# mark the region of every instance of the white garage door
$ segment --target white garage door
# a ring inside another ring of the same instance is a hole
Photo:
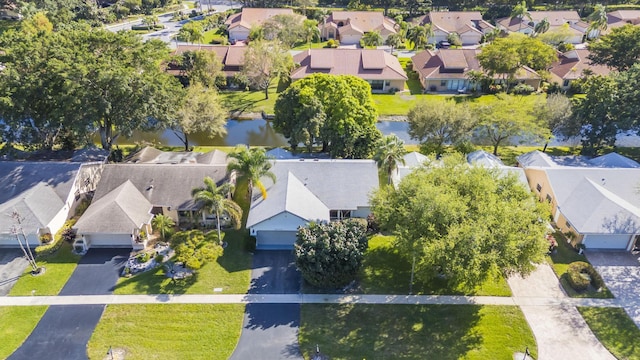
[[[361,40],[361,35],[341,35],[340,40],[340,45],[350,45],[359,44],[360,38]]]
[[[296,231],[258,231],[256,239],[256,248],[260,250],[284,250],[292,249],[294,244],[296,240]]]
[[[131,235],[127,234],[91,234],[89,235],[85,235],[89,248],[132,248]]]
[[[631,236],[629,235],[585,235],[583,242],[587,249],[609,249],[626,250],[629,244]]]

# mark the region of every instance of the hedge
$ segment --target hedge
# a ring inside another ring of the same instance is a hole
[[[594,288],[599,289],[604,287],[604,281],[590,263],[579,261],[570,264],[567,271],[567,278],[570,285],[573,289],[579,292],[587,290],[588,286],[591,284]],[[590,280],[582,276],[581,274],[589,274]]]
[[[55,234],[53,242],[50,244],[37,246],[35,249],[35,256],[40,259],[51,255],[58,251],[64,243],[62,233],[63,235],[64,230],[71,228],[77,221],[76,217],[66,221],[62,228]]]

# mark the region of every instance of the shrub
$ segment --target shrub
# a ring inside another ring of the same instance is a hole
[[[454,149],[458,152],[462,154],[468,154],[476,150],[476,148],[474,144],[469,140],[468,139],[464,139],[459,141],[454,144]]]
[[[571,287],[575,290],[579,292],[587,290],[589,285],[591,285],[597,289],[604,287],[604,281],[590,263],[580,261],[571,263],[567,271],[567,279]],[[584,274],[588,275],[588,277],[583,275]]]
[[[141,263],[145,263],[149,261],[150,259],[150,254],[148,253],[142,253],[137,256],[137,260]]]
[[[76,231],[74,229],[70,228],[66,228],[65,230],[64,228],[61,234],[62,240],[68,242],[68,243],[72,243],[75,239],[76,235]]]
[[[339,42],[338,41],[334,39],[329,39],[326,46],[328,48],[337,48],[339,46]]]
[[[519,95],[527,95],[531,94],[535,90],[532,86],[525,84],[517,84],[512,90],[513,93]]]
[[[372,213],[367,216],[367,232],[372,233],[377,233],[381,230],[379,224],[375,218],[375,215]]]
[[[160,254],[156,255],[155,259],[156,263],[161,264],[164,260],[164,256]]]
[[[39,238],[41,244],[49,244],[53,239],[52,235],[49,233],[43,233],[45,234],[41,234]]]
[[[576,49],[575,48],[575,46],[573,44],[569,43],[559,43],[557,47],[558,51],[562,52],[562,53]]]
[[[75,219],[71,219],[66,221],[62,228],[56,233],[51,243],[44,245],[37,246],[34,251],[37,258],[41,258],[49,256],[56,252],[60,249],[64,242],[62,241],[63,237],[62,235],[65,230],[71,229],[77,220]]]

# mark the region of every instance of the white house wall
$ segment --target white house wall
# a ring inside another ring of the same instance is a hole
[[[267,231],[296,231],[298,227],[306,225],[309,222],[297,216],[287,212],[283,212],[271,218],[257,224],[251,227],[251,233],[254,234],[254,232],[266,230]]]
[[[461,41],[463,45],[471,45],[478,44],[480,43],[482,38],[482,34],[470,32],[460,35]]]
[[[606,234],[585,234],[582,242],[587,249],[596,249],[619,250],[630,250],[631,245],[631,240],[634,235],[624,234],[620,235]]]
[[[229,40],[232,41],[243,41],[249,38],[250,30],[243,27],[237,27],[229,31]]]
[[[18,248],[20,247],[16,239],[15,235],[8,233],[2,233],[0,236],[0,248]],[[39,237],[34,233],[32,234],[27,234],[27,239],[30,247],[35,247],[40,245]]]
[[[371,211],[370,207],[366,206],[368,207],[358,207],[357,210],[353,211],[352,212],[352,217],[361,218],[366,218],[371,212]]]
[[[362,36],[359,34],[352,34],[342,35],[341,33],[340,38],[340,45],[350,45],[359,44],[360,40]]]

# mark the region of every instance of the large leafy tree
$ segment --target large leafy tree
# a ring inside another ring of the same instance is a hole
[[[277,78],[288,73],[293,64],[292,58],[279,41],[276,40],[272,41],[259,40],[250,42],[244,56],[244,64],[242,70],[242,75],[252,87],[265,91],[265,99],[268,99],[269,95],[268,90],[273,81]]]
[[[404,156],[407,152],[404,146],[404,142],[395,135],[391,134],[381,138],[378,144],[378,148],[374,156],[374,157],[379,169],[387,175],[388,184],[391,184],[394,171],[397,171],[399,164],[405,165]]]
[[[322,151],[328,151],[333,157],[354,158],[368,158],[375,149],[375,143],[382,134],[376,129],[377,113],[371,95],[370,85],[358,77],[343,75],[314,74],[295,82],[278,97],[275,106],[274,128],[288,138],[293,149],[301,142],[309,148],[315,145],[322,145]]]
[[[549,138],[550,132],[546,123],[535,117],[529,112],[524,111],[524,107],[520,98],[516,96],[509,96],[503,95],[493,102],[487,105],[481,106],[475,109],[476,114],[479,120],[474,132],[477,140],[482,143],[487,143],[493,146],[493,154],[498,156],[498,146],[511,143],[516,139],[521,142],[526,141],[537,141]]]
[[[201,84],[209,88],[217,87],[219,88],[224,85],[226,80],[222,71],[223,64],[214,51],[197,50],[195,51],[187,51],[183,53],[181,58],[178,60],[185,72],[189,84],[196,82]]]
[[[174,133],[184,145],[185,151],[189,151],[189,136],[194,133],[199,132],[204,132],[211,138],[226,134],[226,130],[225,126],[227,121],[228,111],[223,107],[218,94],[215,88],[206,88],[198,83],[194,83],[187,88],[184,101],[176,113],[175,120],[169,122],[169,126]]]
[[[442,277],[452,288],[472,289],[498,273],[508,275],[512,273],[528,274],[533,268],[532,263],[542,261],[547,246],[544,239],[549,212],[546,204],[535,200],[528,189],[520,183],[515,176],[507,176],[483,167],[468,166],[462,155],[445,155],[441,164],[418,169],[403,179],[396,190],[390,186],[379,190],[372,196],[372,208],[376,218],[384,228],[394,232],[396,236],[396,250],[409,262],[414,263],[414,270],[418,278],[426,282]]]
[[[233,225],[237,228],[241,226],[242,210],[239,205],[230,198],[233,191],[233,187],[230,183],[225,183],[219,186],[209,177],[204,178],[204,186],[199,188],[193,188],[192,193],[193,198],[207,213],[216,215],[216,224],[218,240],[222,245],[221,224],[221,219],[223,215],[227,215]]]
[[[364,254],[368,246],[365,225],[352,219],[336,222],[326,224],[320,223],[311,223],[306,227],[301,227],[298,231],[294,249],[296,260],[296,265],[301,272],[304,279],[312,285],[321,288],[334,288],[346,285],[355,278],[361,266]]]
[[[222,247],[209,235],[205,236],[200,230],[191,230],[175,233],[171,239],[171,246],[175,252],[175,260],[184,263],[187,268],[194,270],[198,270],[207,262],[215,260],[218,256],[222,254]]]
[[[571,100],[566,96],[562,94],[549,94],[546,99],[537,101],[534,107],[534,114],[541,122],[547,124],[551,134],[562,138],[566,138],[567,129],[570,125],[572,116],[573,108]],[[542,152],[546,151],[548,145],[548,141],[546,141]]]
[[[589,44],[589,49],[591,53],[589,57],[592,63],[605,65],[617,71],[624,71],[629,69],[640,60],[640,27],[629,24],[620,27],[612,29],[611,33],[601,37],[598,41],[593,42]]]
[[[254,148],[248,149],[243,146],[238,148],[228,155],[234,160],[228,164],[228,172],[236,171],[238,180],[246,182],[248,191],[250,198],[254,186],[259,188],[263,199],[267,198],[266,188],[262,182],[262,178],[266,177],[270,179],[275,183],[277,179],[275,175],[271,170],[272,164],[264,149],[262,148]]]
[[[279,14],[264,22],[262,26],[262,34],[265,40],[279,40],[286,48],[291,48],[302,39],[305,38],[306,32],[305,33],[304,16],[296,15]]]
[[[435,102],[419,102],[408,112],[409,129],[409,133],[412,138],[420,141],[425,147],[439,155],[443,153],[445,144],[455,144],[464,138],[473,126],[473,122],[470,110],[466,104],[458,104],[451,100],[447,100],[443,102],[439,101]]]

